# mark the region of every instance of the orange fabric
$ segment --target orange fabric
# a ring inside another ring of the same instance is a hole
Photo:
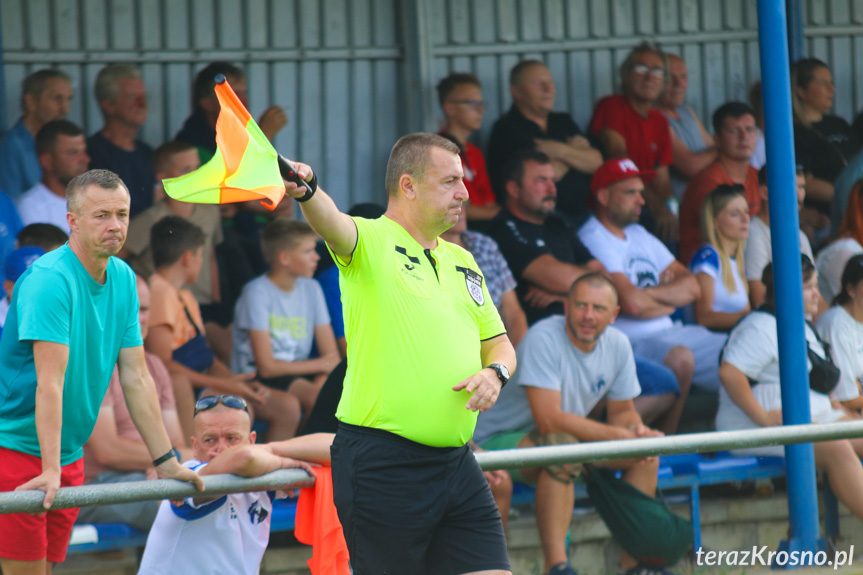
[[[221,110],[216,123],[216,140],[217,146],[224,160],[226,169],[226,177],[236,172],[248,145],[249,139],[249,133],[247,129],[247,124],[251,118],[248,112],[226,81],[222,84],[216,84],[215,88],[216,94],[221,106]]]
[[[185,289],[177,290],[158,274],[154,274],[150,279],[151,298],[150,319],[149,323],[150,327],[160,326],[164,325],[170,327],[172,334],[172,350],[177,349],[196,336],[195,328],[186,314],[183,303],[188,310],[199,330],[203,333],[204,328],[199,305],[190,291]]]
[[[316,479],[315,486],[301,489],[296,513],[294,534],[299,542],[313,546],[313,556],[307,563],[312,575],[349,575],[350,571],[348,550],[333,498],[332,471],[330,467],[314,468]]]
[[[721,163],[715,161],[692,179],[686,189],[679,208],[679,261],[688,267],[692,258],[697,250],[704,244],[705,239],[702,235],[701,222],[702,206],[709,193],[722,184],[732,185],[735,183],[728,175]],[[755,217],[760,209],[761,203],[758,180],[758,173],[753,167],[748,168],[746,181],[744,185],[745,195],[749,205],[750,217]]]

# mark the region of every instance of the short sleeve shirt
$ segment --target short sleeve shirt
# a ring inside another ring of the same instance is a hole
[[[464,408],[470,394],[451,391],[454,385],[482,369],[481,342],[505,334],[505,329],[487,288],[484,275],[469,252],[439,238],[433,250],[425,249],[399,224],[384,216],[375,220],[353,218],[358,230],[357,244],[349,260],[333,255],[339,268],[349,362],[342,397],[336,414],[339,420],[351,424],[381,429],[429,446],[448,447],[465,445],[473,434],[477,414]]]
[[[470,142],[466,142],[459,155],[461,159],[464,172],[464,184],[468,191],[470,204],[481,207],[493,205],[497,202],[492,189],[491,182],[487,170],[485,158],[481,150]]]
[[[536,426],[524,387],[547,389],[561,392],[561,409],[566,413],[586,417],[602,398],[618,401],[630,400],[640,395],[641,390],[636,374],[634,358],[630,342],[623,333],[611,326],[604,331],[592,352],[584,353],[571,343],[566,332],[566,317],[554,316],[539,322],[529,329],[518,349],[518,369],[513,378],[502,391],[497,403],[489,410],[480,415],[475,438],[479,443],[493,435],[507,431],[528,431]]]
[[[579,236],[584,244],[603,265],[609,274],[620,273],[624,274],[632,285],[639,289],[659,285],[661,273],[674,262],[675,258],[663,243],[638,224],[631,224],[624,229],[625,238],[619,238],[606,229],[596,218],[592,216],[579,231]],[[615,322],[615,326],[632,338],[648,335],[672,327],[672,322],[668,315],[650,319],[637,319],[620,314]]]
[[[841,291],[841,278],[847,263],[855,255],[863,253],[863,247],[853,237],[838,239],[820,250],[814,263],[816,267],[819,289],[822,296],[829,304]]]
[[[488,152],[488,168],[494,190],[499,198],[503,198],[505,185],[503,181],[509,163],[514,155],[521,151],[535,149],[535,139],[548,139],[560,142],[567,142],[570,138],[584,134],[570,114],[562,112],[551,112],[547,119],[547,129],[545,133],[540,126],[527,118],[514,106],[495,122],[489,139]],[[586,218],[590,211],[588,203],[592,175],[571,169],[556,183],[558,195],[558,209],[580,221]]]
[[[67,244],[38,259],[19,279],[14,290],[9,314],[0,339],[0,446],[40,457],[40,449],[35,427],[35,402],[37,381],[34,363],[33,341],[59,343],[70,348],[63,393],[61,464],[66,465],[82,457],[82,446],[90,436],[121,348],[142,346],[134,272],[118,258],[109,258],[105,284],[100,284],[91,277]]]
[[[153,526],[150,530],[138,575],[161,575],[167,573],[179,573],[192,574],[205,572],[214,575],[258,575],[262,559],[269,540],[273,509],[272,500],[274,492],[259,492],[227,494],[216,499],[196,504],[192,498],[186,498],[180,506],[173,506],[168,500],[162,501]],[[199,472],[206,464],[196,460],[190,460],[182,465]]]
[[[51,224],[59,228],[67,234],[71,233],[67,218],[67,204],[64,196],[59,196],[53,192],[41,182],[37,182],[34,186],[17,198],[17,208],[24,226],[36,223],[46,223]]]
[[[123,181],[130,193],[130,216],[134,217],[153,205],[156,180],[153,164],[153,149],[145,143],[139,140],[134,140],[134,150],[128,150],[121,148],[106,138],[101,132],[97,132],[87,139],[87,152],[91,159],[89,169],[107,169],[116,173]]]
[[[671,133],[668,121],[661,112],[651,109],[646,119],[631,106],[623,95],[611,95],[600,100],[596,106],[589,131],[596,136],[604,129],[610,129],[620,134],[626,142],[628,157],[642,170],[652,170],[669,165],[673,162]]]
[[[19,215],[17,209],[11,199],[4,193],[0,190],[0,269],[4,269],[5,260],[8,256],[16,247],[17,236],[23,226]]]
[[[558,213],[550,214],[543,224],[537,224],[520,219],[504,208],[495,218],[489,229],[489,234],[497,243],[518,282],[516,292],[527,316],[529,325],[548,316],[563,313],[563,303],[555,303],[543,309],[537,309],[525,303],[524,299],[531,285],[523,279],[524,270],[535,260],[544,255],[551,255],[560,262],[582,266],[595,258],[579,237],[577,228],[566,215]]]
[[[735,287],[734,291],[729,290],[724,281],[724,270],[722,262],[714,246],[707,245],[702,247],[694,256],[690,265],[690,269],[694,275],[704,274],[714,280],[714,297],[712,307],[712,311],[723,313],[737,313],[743,311],[748,303],[748,295],[743,279],[740,274],[735,258],[729,258],[731,272],[733,276]]]
[[[846,401],[854,399],[860,395],[859,381],[863,378],[863,325],[855,319],[841,306],[834,306],[819,317],[816,327],[821,337],[830,347],[833,360],[840,369],[841,373],[839,382],[832,394],[838,401]]]
[[[10,196],[13,200],[34,186],[42,178],[42,170],[35,149],[35,141],[33,136],[20,119],[0,140],[0,189]]]
[[[744,251],[744,267],[747,281],[761,281],[763,271],[767,264],[772,262],[771,232],[769,226],[756,216],[750,219],[749,236]],[[812,250],[807,237],[803,232],[799,230],[799,240],[802,253],[813,259]]]
[[[190,291],[183,289],[177,290],[158,274],[154,274],[150,280],[150,286],[152,297],[150,312],[150,327],[165,326],[169,327],[172,333],[172,351],[177,349],[196,336],[198,332],[204,333],[204,327],[199,305]]]
[[[252,373],[256,371],[255,360],[249,330],[268,332],[275,360],[288,362],[304,360],[310,357],[316,327],[331,323],[321,286],[314,279],[298,277],[291,292],[282,291],[265,274],[246,285],[237,303],[233,331],[233,344],[231,368],[234,373]]]
[[[825,115],[821,121],[812,124],[812,129],[796,123],[794,127],[795,145],[795,155],[797,162],[803,165],[805,171],[818,178],[832,183],[843,168],[856,154],[861,146],[850,125],[840,117],[832,115]]]
[[[202,266],[197,280],[189,289],[200,304],[208,304],[213,302],[212,258],[214,247],[222,242],[223,238],[219,207],[214,205],[196,204],[192,213],[188,220],[202,229],[205,235]],[[165,216],[173,215],[166,201],[162,201],[145,210],[132,219],[129,225],[125,249],[131,253],[130,263],[134,270],[144,277],[149,277],[155,272],[150,244],[150,236],[152,227]]]
[[[144,443],[143,439],[133,421],[126,402],[122,386],[119,379],[119,372],[116,367],[112,374],[107,392],[102,403],[102,409],[110,408],[113,413],[116,425],[116,430],[119,437],[140,443]],[[167,368],[159,357],[149,352],[145,352],[145,360],[147,368],[154,382],[161,412],[175,410],[176,406],[171,379]],[[109,469],[100,465],[89,448],[89,443],[84,445],[85,482],[89,482],[98,474]]]
[[[680,260],[688,263],[706,238],[702,237],[701,220],[703,205],[708,195],[721,184],[730,185],[736,184],[728,175],[721,163],[716,161],[696,175],[690,182],[684,193],[680,208]],[[747,171],[746,181],[744,185],[744,191],[750,211],[750,216],[754,218],[760,210],[761,204],[758,179],[758,172],[750,166]]]

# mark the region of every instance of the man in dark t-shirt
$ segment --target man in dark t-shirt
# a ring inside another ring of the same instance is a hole
[[[556,210],[557,193],[554,181],[554,171],[551,159],[543,153],[529,150],[520,152],[512,160],[504,182],[506,196],[505,207],[492,222],[488,232],[497,242],[518,283],[516,293],[530,324],[551,315],[563,313],[563,302],[573,282],[587,271],[601,271],[602,267],[578,239],[576,226],[570,218]]]
[[[552,112],[555,98],[555,85],[550,71],[538,60],[525,60],[516,65],[510,73],[510,90],[513,100],[513,107],[497,120],[493,127],[489,141],[487,164],[493,187],[501,204],[506,197],[505,178],[509,164],[515,154],[524,150],[535,150],[543,153],[550,158],[558,194],[558,208],[579,222],[585,220],[591,214],[587,202],[590,192],[590,183],[592,175],[602,162],[601,154],[583,135],[582,131],[571,116],[564,112]]]
[[[136,137],[147,120],[148,112],[146,88],[140,70],[131,64],[108,65],[100,71],[95,82],[95,94],[105,121],[104,126],[87,140],[87,151],[91,159],[89,169],[108,169],[118,174],[128,188],[131,199],[131,218],[153,205],[156,179],[152,161],[153,151],[151,147]]]

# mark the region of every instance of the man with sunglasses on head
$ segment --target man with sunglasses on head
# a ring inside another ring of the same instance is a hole
[[[588,204],[591,176],[602,163],[602,157],[568,112],[552,112],[555,101],[556,90],[552,72],[539,60],[523,60],[510,71],[510,91],[513,101],[512,108],[496,121],[489,140],[488,155],[489,173],[500,204],[506,203],[506,176],[511,159],[519,152],[533,150],[544,153],[551,159],[554,170],[554,182],[558,191],[558,208],[579,223],[585,220],[591,213]]]
[[[642,222],[666,244],[676,241],[678,232],[678,220],[666,202],[673,197],[669,168],[673,161],[670,123],[661,112],[653,108],[663,91],[668,67],[664,53],[652,42],[644,42],[632,50],[620,67],[620,73],[623,93],[604,97],[597,103],[589,132],[600,139],[606,159],[630,158],[641,172],[655,172],[655,176],[645,177],[644,199],[650,217]]]
[[[138,575],[170,573],[207,573],[211,575],[257,575],[268,542],[275,492],[260,491],[211,497],[188,497],[179,506],[164,500],[149,535]],[[229,473],[245,477],[254,477],[282,468],[299,468],[313,474],[309,461],[328,463],[333,434],[315,434],[278,442],[256,445],[256,432],[251,431],[252,422],[246,400],[234,395],[204,396],[196,402],[194,418],[195,434],[191,439],[194,458],[183,464],[203,476]]]

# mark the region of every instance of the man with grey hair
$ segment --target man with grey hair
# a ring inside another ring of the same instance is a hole
[[[385,215],[373,221],[340,213],[331,199],[318,188],[310,166],[296,165],[307,185],[286,184],[287,194],[299,201],[308,224],[325,240],[339,268],[349,361],[337,414],[340,424],[332,449],[334,499],[345,534],[354,573],[434,573],[503,575],[510,572],[500,515],[485,478],[468,447],[478,412],[491,408],[516,365],[515,352],[487,288],[484,275],[469,252],[438,237],[457,222],[468,196],[458,146],[437,134],[419,133],[401,137],[391,152],[385,180],[390,200]]]
[[[510,91],[513,101],[513,107],[495,122],[489,141],[488,160],[489,172],[498,201],[502,206],[506,199],[506,175],[510,161],[520,152],[534,150],[544,153],[551,159],[554,170],[554,182],[558,191],[558,208],[579,223],[591,215],[588,203],[591,176],[603,161],[599,151],[592,146],[570,114],[566,112],[553,112],[556,90],[551,71],[539,60],[525,60],[518,63],[510,72]]]
[[[641,171],[655,172],[655,176],[646,177],[644,198],[648,210],[643,221],[648,230],[655,233],[665,244],[677,240],[678,226],[677,218],[668,205],[667,201],[673,197],[669,169],[673,161],[672,142],[669,122],[662,113],[653,108],[664,88],[668,68],[665,54],[651,42],[644,42],[632,50],[621,66],[620,71],[623,93],[604,97],[597,103],[589,131],[601,141],[607,159],[630,158]]]
[[[131,218],[153,205],[156,180],[153,165],[153,149],[136,137],[148,118],[147,92],[141,72],[136,66],[128,64],[108,65],[98,72],[95,84],[95,96],[104,118],[103,128],[88,138],[87,147],[91,158],[90,169],[106,169],[117,173],[129,189],[131,197]]]
[[[164,426],[153,380],[146,366],[139,321],[135,274],[117,255],[123,244],[128,226],[129,192],[117,175],[106,170],[92,170],[73,179],[67,187],[68,221],[71,229],[70,242],[37,260],[17,281],[0,344],[0,491],[37,490],[45,491],[41,516],[24,513],[0,515],[0,569],[7,575],[51,573],[53,564],[64,560],[77,509],[51,510],[59,487],[81,485],[83,478],[82,446],[90,436],[115,364],[130,414],[147,447],[158,477],[191,481],[201,490],[204,484],[194,472],[180,465]]]
[[[35,138],[40,129],[49,122],[66,117],[73,94],[71,83],[68,76],[64,72],[54,69],[42,69],[31,74],[23,80],[21,100],[22,116],[18,121],[4,136],[0,142],[0,189],[13,200],[38,183],[42,175],[41,169],[35,148]]]

